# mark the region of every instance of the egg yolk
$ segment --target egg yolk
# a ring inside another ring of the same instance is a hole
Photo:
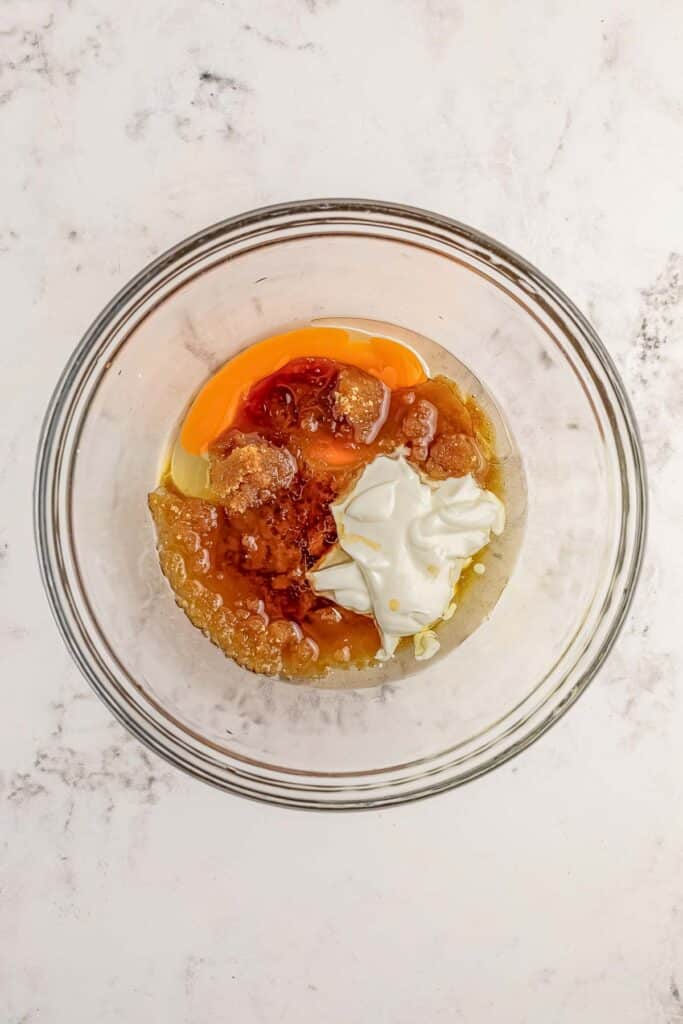
[[[205,455],[210,443],[231,425],[241,400],[255,383],[280,369],[292,360],[302,357],[321,357],[358,367],[380,380],[391,389],[416,386],[426,380],[425,370],[417,354],[404,345],[387,338],[370,336],[335,327],[306,327],[269,338],[248,348],[226,363],[203,387],[193,402],[180,431],[180,445],[186,454]]]

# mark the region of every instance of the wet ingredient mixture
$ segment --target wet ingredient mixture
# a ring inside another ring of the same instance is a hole
[[[149,506],[157,529],[159,560],[178,602],[192,622],[241,665],[260,673],[312,677],[335,667],[362,667],[372,663],[383,646],[374,617],[354,610],[313,589],[311,573],[335,556],[340,537],[332,508],[347,496],[373,459],[399,455],[428,482],[470,477],[481,488],[496,491],[498,484],[491,429],[482,411],[447,378],[429,379],[412,351],[385,339],[363,339],[363,344],[337,346],[330,334],[348,335],[340,329],[311,328],[272,339],[280,347],[263,360],[254,357],[255,346],[225,366],[199,394],[182,428],[172,464],[160,487],[149,495]],[[231,366],[250,354],[253,376],[267,363],[278,368],[250,381],[243,362],[240,387],[224,388]],[[223,375],[223,397],[214,382]],[[350,362],[332,358],[337,349]],[[287,360],[288,351],[305,352]],[[290,348],[281,340],[295,336]]]

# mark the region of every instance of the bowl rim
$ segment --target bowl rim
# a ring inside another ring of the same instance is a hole
[[[455,219],[414,206],[371,199],[345,198],[324,198],[293,201],[264,206],[218,221],[171,246],[134,275],[112,298],[90,324],[61,372],[47,407],[38,440],[33,491],[34,538],[41,577],[53,617],[72,658],[94,691],[130,733],[169,763],[215,787],[265,802],[311,809],[360,809],[393,805],[420,799],[469,782],[511,759],[540,738],[574,704],[598,673],[621,631],[633,599],[643,561],[647,531],[648,501],[645,461],[636,417],[620,376],[606,348],[589,321],[563,291],[526,259],[490,236]],[[79,373],[104,328],[148,284],[194,250],[227,234],[258,224],[267,225],[289,215],[316,217],[322,214],[339,215],[350,214],[387,215],[437,229],[477,247],[515,269],[551,298],[574,327],[574,340],[588,346],[612,388],[611,395],[622,415],[633,475],[633,539],[623,587],[611,613],[608,632],[585,669],[556,706],[519,739],[462,775],[448,776],[442,767],[420,773],[421,786],[380,782],[375,786],[347,786],[347,796],[341,799],[336,794],[341,787],[318,788],[261,777],[247,770],[217,777],[170,735],[171,747],[163,740],[161,728],[148,730],[126,712],[109,691],[72,630],[63,605],[67,589],[62,566],[52,558],[52,530],[57,534],[51,511],[56,473],[51,470],[54,444],[59,435],[59,417]]]

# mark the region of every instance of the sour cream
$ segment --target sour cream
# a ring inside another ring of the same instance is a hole
[[[380,456],[367,466],[351,492],[331,509],[337,526],[338,545],[324,563],[308,575],[315,591],[344,607],[374,617],[383,640],[377,658],[390,659],[401,637],[422,634],[447,614],[452,603],[454,587],[467,561],[490,542],[491,533],[500,534],[505,524],[504,504],[490,491],[480,488],[471,475],[435,482],[424,479],[402,455],[396,458]],[[417,658],[431,657],[438,649],[438,638],[433,634],[416,644]]]

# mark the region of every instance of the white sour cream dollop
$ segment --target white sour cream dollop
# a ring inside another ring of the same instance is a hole
[[[505,526],[504,506],[494,494],[479,487],[471,475],[438,482],[425,480],[402,456],[395,458],[380,456],[367,466],[351,492],[339,503],[331,506],[338,532],[338,546],[319,568],[309,573],[313,589],[344,607],[375,617],[384,644],[376,656],[382,660],[392,656],[401,637],[421,634],[444,616],[452,602],[454,587],[466,562],[489,542],[491,533],[500,534]],[[418,658],[431,657],[438,649],[438,642],[433,634],[419,647]]]

